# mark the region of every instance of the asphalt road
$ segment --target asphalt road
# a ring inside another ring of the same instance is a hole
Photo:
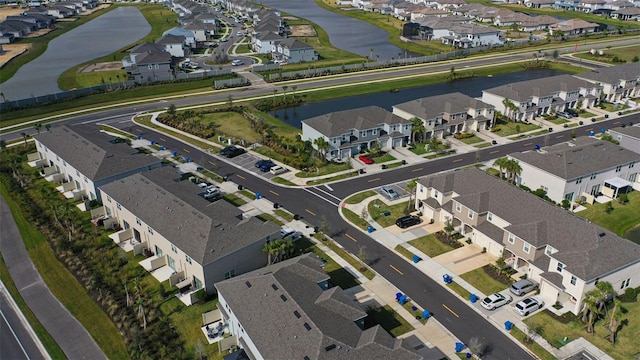
[[[39,350],[17,312],[19,310],[10,305],[9,294],[5,292],[3,287],[1,287],[0,296],[0,359],[7,359],[15,360],[30,359],[34,360],[39,359],[46,359]]]

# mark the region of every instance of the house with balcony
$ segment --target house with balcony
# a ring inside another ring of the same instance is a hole
[[[629,98],[635,98],[640,97],[640,68],[637,63],[631,63],[616,66],[600,68],[574,75],[576,77],[597,85],[602,86],[603,99],[610,102],[615,102],[622,101]]]
[[[473,23],[461,23],[452,25],[448,30],[449,34],[442,37],[442,43],[458,48],[473,48],[482,46],[503,45],[504,41],[501,35],[501,31],[493,27],[481,25]]]
[[[162,167],[148,172],[135,174],[101,186],[100,192],[106,217],[114,219],[122,230],[114,237],[117,242],[131,242],[135,251],[148,255],[140,264],[160,281],[169,280],[170,285],[178,287],[182,294],[181,298],[187,304],[191,304],[197,291],[203,288],[206,293],[214,293],[214,283],[266,266],[267,259],[262,250],[266,242],[280,238],[280,226],[268,221],[263,221],[255,217],[245,217],[241,210],[225,201],[210,202],[201,196],[202,189],[190,181],[182,179],[173,167]]]
[[[614,140],[618,141],[620,146],[626,149],[634,152],[640,154],[640,126],[636,125],[634,126],[630,126],[620,127],[609,129],[608,133],[611,135]]]
[[[547,304],[559,303],[563,310],[578,314],[582,307],[585,293],[593,289],[598,281],[608,281],[618,293],[623,293],[626,288],[640,286],[640,245],[621,237],[513,185],[476,168],[469,168],[425,177],[418,181],[416,191],[416,207],[427,221],[433,219],[438,222],[451,221],[457,231],[491,254],[504,258],[505,262],[540,285],[540,298]]]
[[[142,153],[132,147],[125,142],[99,131],[95,126],[87,125],[79,125],[71,127],[64,126],[58,127],[53,127],[48,131],[44,131],[33,136],[35,142],[37,153],[29,156],[30,165],[41,168],[41,174],[50,181],[60,184],[59,189],[67,198],[95,200],[101,201],[99,187],[132,174],[150,170],[161,166],[161,160],[151,155]]]
[[[277,42],[284,40],[284,38],[278,34],[274,32],[265,31],[255,34],[252,38],[252,46],[254,51],[260,54],[270,54],[275,46]]]
[[[560,75],[551,77],[513,83],[483,90],[482,101],[493,106],[503,114],[517,121],[530,121],[539,116],[563,111],[569,108],[586,108],[597,105],[602,91],[602,86],[578,78],[570,75]]]
[[[170,54],[172,57],[183,58],[189,55],[190,49],[185,46],[185,40],[184,36],[178,36],[169,34],[162,37],[156,41],[156,44],[164,48],[164,51]]]
[[[426,130],[425,134],[426,138],[443,138],[448,135],[459,133],[477,132],[490,129],[493,125],[495,117],[494,106],[490,105],[461,93],[454,93],[422,98],[399,104],[393,106],[393,114],[409,121],[415,117],[421,120]]]
[[[364,321],[367,314],[358,304],[339,287],[329,287],[329,276],[324,272],[321,261],[312,254],[306,254],[215,284],[218,296],[218,307],[225,327],[229,329],[233,344],[227,346],[238,346],[243,359],[302,359],[311,360],[348,358],[353,360],[386,359],[406,360],[435,359],[446,357],[437,349],[429,349],[414,336],[403,339],[392,338],[379,324],[365,330]]]
[[[405,146],[409,143],[413,125],[411,121],[393,114],[377,106],[366,107],[329,113],[302,121],[302,140],[314,142],[317,138],[322,138],[330,145],[326,154],[327,160],[348,158],[371,149],[378,148],[382,150]]]
[[[538,9],[541,8],[550,8],[554,5],[555,1],[556,0],[525,0],[524,2],[525,6]]]
[[[139,45],[130,50],[130,54],[121,60],[129,78],[140,84],[150,82],[169,80],[173,80],[174,70],[174,63],[171,53],[165,50],[165,46],[158,44],[146,42]]]
[[[614,199],[635,189],[640,190],[640,184],[638,174],[640,167],[640,154],[633,152],[615,144],[592,137],[579,137],[567,142],[545,147],[538,151],[532,150],[509,154],[508,158],[517,160],[523,170],[516,177],[516,183],[527,187],[533,190],[543,189],[551,200],[559,203],[565,200],[572,202],[580,200],[592,203],[600,196],[604,196],[610,199]]]
[[[312,46],[293,38],[286,38],[279,41],[273,41],[271,51],[273,60],[277,60],[285,63],[292,64],[296,63],[317,61],[319,59],[319,55]]]

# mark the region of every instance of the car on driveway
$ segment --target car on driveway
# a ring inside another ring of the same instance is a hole
[[[396,225],[401,228],[404,229],[421,223],[423,221],[420,217],[412,215],[408,215],[401,217],[396,220]]]
[[[578,117],[579,116],[579,112],[577,110],[573,109],[567,109],[564,111],[574,117]]]
[[[499,293],[495,293],[486,297],[482,300],[481,305],[486,309],[492,311],[511,302],[512,300],[511,296],[507,295],[506,296]]]
[[[514,307],[514,311],[518,314],[522,316],[527,316],[532,312],[542,308],[544,306],[544,302],[538,298],[532,297],[528,297],[518,302]]]
[[[221,189],[217,186],[213,185],[209,185],[205,190],[203,194],[203,197],[211,201],[215,200],[221,197],[222,195]]]
[[[359,158],[359,160],[368,165],[373,164],[374,162],[369,156],[365,155],[360,155]]]
[[[395,200],[395,199],[399,198],[399,194],[392,188],[387,186],[383,186],[382,188],[381,186],[381,191],[385,196],[391,200]]]
[[[509,289],[514,294],[518,296],[522,296],[538,288],[538,287],[537,283],[529,279],[522,279],[512,284]]]
[[[559,117],[567,119],[573,118],[572,117],[569,113],[563,112],[558,112],[555,114]]]

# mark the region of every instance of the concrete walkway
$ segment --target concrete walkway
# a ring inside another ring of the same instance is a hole
[[[22,238],[7,204],[4,199],[0,197],[0,250],[12,278],[22,297],[32,311],[48,332],[54,339],[69,359],[106,359],[105,355],[90,335],[78,321],[68,311],[49,290],[29,257]]]

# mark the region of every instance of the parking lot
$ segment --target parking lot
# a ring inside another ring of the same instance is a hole
[[[269,180],[277,176],[278,175],[274,175],[268,171],[264,172],[255,167],[256,162],[263,159],[267,159],[268,158],[255,155],[249,152],[245,153],[232,158],[228,158],[220,155],[215,155],[220,159],[227,162],[231,163],[256,176],[265,178]]]

